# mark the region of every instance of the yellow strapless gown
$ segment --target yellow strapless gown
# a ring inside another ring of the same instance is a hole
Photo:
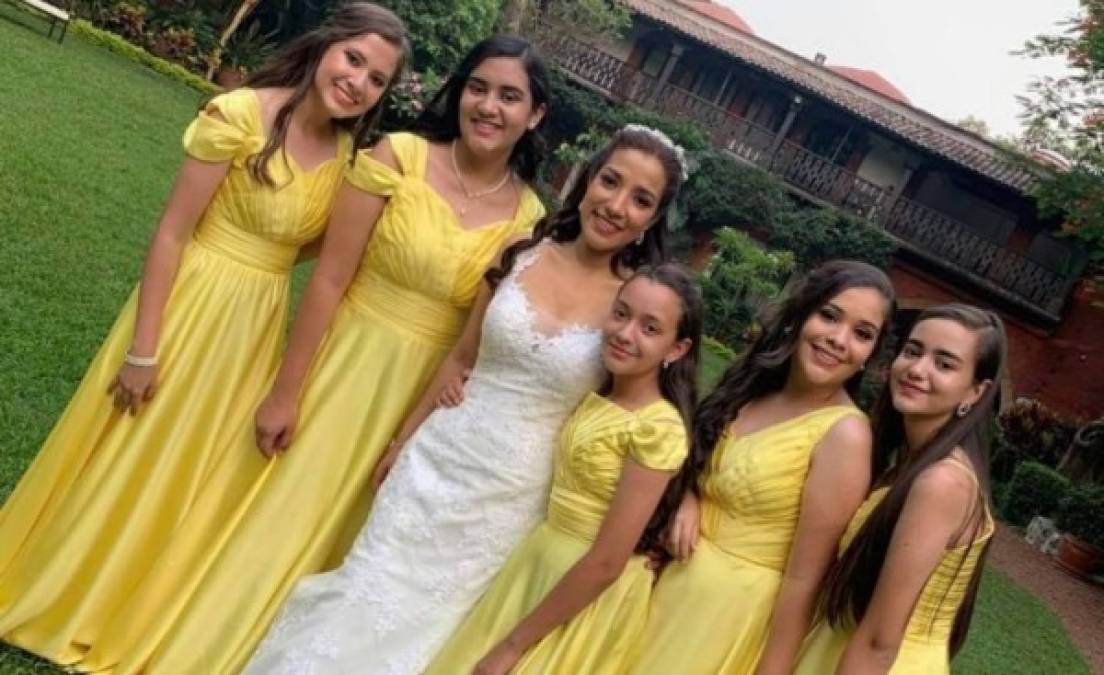
[[[231,162],[231,167],[196,227],[193,241],[187,246],[164,313],[159,346],[159,390],[136,418],[115,411],[107,391],[131,342],[136,313],[137,289],[130,297],[62,416],[0,513],[0,634],[3,640],[62,664],[72,664],[103,637],[106,621],[129,596],[135,583],[162,557],[182,520],[214,479],[212,469],[227,452],[227,438],[250,419],[278,363],[286,319],[290,271],[300,246],[322,234],[351,148],[351,137],[340,135],[336,158],[306,172],[291,159],[269,165],[279,189],[264,187],[250,177],[245,163],[265,142],[258,101],[254,91],[241,89],[213,98],[186,131],[183,143],[188,155],[206,162]]]
[[[514,218],[473,230],[463,230],[450,206],[424,181],[428,144],[423,138],[405,133],[388,136],[400,170],[396,171],[361,153],[345,178],[357,188],[388,197],[358,271],[317,354],[303,391],[298,428],[291,448],[258,472],[252,469],[260,459],[249,418],[230,440],[235,445],[215,471],[223,479],[218,490],[209,490],[187,520],[179,523],[172,558],[144,578],[132,599],[109,626],[111,640],[101,642],[85,661],[90,668],[172,675],[234,673],[243,667],[298,578],[325,570],[327,561],[340,558],[344,532],[360,528],[367,481],[375,464],[462,329],[486,269],[509,238],[528,232],[544,210],[533,191],[524,191]]]
[[[802,493],[813,449],[826,432],[842,417],[863,414],[851,406],[830,406],[784,421],[738,438],[722,436],[701,481],[701,538],[697,550],[686,563],[673,563],[664,570],[654,592],[648,625],[633,673],[696,675],[747,675],[753,672],[767,637],[770,621],[799,516]]]
[[[626,457],[650,469],[675,472],[681,466],[688,452],[685,427],[676,409],[664,398],[632,413],[591,392],[565,425],[556,458],[547,519],[520,544],[481,600],[437,656],[425,675],[468,675],[476,663],[539,604],[569,570],[588,551],[613,499]],[[512,673],[539,675],[611,675],[624,673],[645,625],[654,576],[642,555],[632,557],[618,580],[570,621],[556,629],[526,653]]]
[[[888,675],[951,675],[949,641],[955,618],[984,548],[994,531],[992,520],[987,512],[985,533],[972,544],[948,550],[922,590],[907,626],[903,644]],[[821,620],[807,637],[794,675],[821,675],[834,673],[852,632],[846,629],[836,629]],[[850,543],[870,514],[886,494],[888,488],[880,488],[872,493],[853,517],[841,542],[841,552]]]

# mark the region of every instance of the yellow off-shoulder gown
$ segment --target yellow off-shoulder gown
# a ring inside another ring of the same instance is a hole
[[[664,398],[632,413],[591,392],[564,426],[555,465],[547,519],[520,544],[481,600],[435,658],[426,675],[468,675],[476,663],[537,606],[571,568],[589,549],[613,498],[626,458],[650,469],[677,472],[687,455],[687,439],[683,421],[675,408]],[[645,626],[654,577],[643,556],[633,556],[618,579],[584,610],[544,638],[526,653],[512,672],[539,675],[612,675],[626,672],[630,656]]]
[[[220,489],[211,491],[180,525],[171,558],[148,574],[109,626],[110,636],[86,658],[87,667],[121,673],[214,674],[238,672],[245,664],[298,578],[325,570],[329,561],[338,560],[363,521],[370,472],[460,333],[487,267],[507,241],[528,231],[544,211],[537,196],[526,188],[513,218],[471,230],[462,228],[453,210],[425,181],[428,144],[423,138],[402,132],[387,137],[400,170],[396,171],[362,152],[345,177],[356,188],[388,198],[361,263],[311,367],[301,399],[299,424],[291,447],[257,474],[252,468],[258,460],[251,418],[235,433],[233,448],[214,471],[224,479]]]
[[[251,89],[241,89],[213,98],[186,131],[182,142],[187,155],[205,162],[230,162],[231,166],[198,223],[185,250],[164,312],[158,350],[159,369],[157,395],[134,417],[114,410],[108,389],[132,340],[138,292],[132,293],[63,414],[0,513],[0,638],[61,664],[73,664],[104,636],[105,622],[129,596],[135,584],[167,550],[177,526],[212,480],[212,470],[226,451],[229,434],[250,419],[279,361],[288,306],[290,270],[301,246],[323,233],[351,148],[351,138],[342,132],[335,157],[306,172],[291,158],[276,157],[268,166],[279,187],[262,186],[247,173],[246,160],[265,145],[258,98]]]
[[[981,555],[995,528],[987,510],[983,534],[970,544],[947,550],[922,590],[908,622],[903,642],[888,675],[951,675],[949,641],[955,618],[977,567]],[[820,675],[834,673],[854,629],[833,627],[821,620],[806,639],[794,675]],[[853,517],[841,542],[841,553],[849,545],[873,510],[885,496],[888,488],[880,488],[872,493]]]
[[[863,414],[852,406],[828,406],[736,438],[722,436],[701,481],[701,537],[697,549],[686,563],[674,562],[665,569],[656,585],[647,627],[633,673],[696,675],[748,675],[754,671],[767,637],[773,610],[799,517],[802,494],[813,449],[829,429],[843,417]]]

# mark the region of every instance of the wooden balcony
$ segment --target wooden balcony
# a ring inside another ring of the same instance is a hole
[[[570,79],[615,101],[633,104],[668,116],[695,122],[709,134],[713,143],[743,161],[758,166],[780,177],[792,191],[811,200],[841,209],[883,229],[905,249],[940,270],[958,274],[1004,302],[1016,306],[1036,319],[1052,325],[1060,320],[1062,308],[1077,279],[1076,275],[1054,270],[979,235],[969,225],[878,186],[766,128],[742,118],[682,88],[660,82],[613,55],[560,31],[551,31],[540,40],[543,50]]]

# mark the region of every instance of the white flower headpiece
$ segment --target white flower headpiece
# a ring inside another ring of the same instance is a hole
[[[649,126],[635,123],[630,123],[622,127],[622,131],[640,132],[648,135],[664,146],[670,149],[675,155],[680,167],[680,179],[683,183],[688,179],[689,173],[689,166],[684,148],[673,141],[667,134],[662,131]]]

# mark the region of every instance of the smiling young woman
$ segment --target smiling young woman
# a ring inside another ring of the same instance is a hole
[[[671,527],[668,549],[677,560],[666,567],[659,580],[634,673],[789,673],[812,616],[821,581],[834,556],[841,533],[869,488],[871,453],[869,425],[854,404],[864,365],[878,349],[893,311],[893,288],[883,272],[863,263],[836,260],[816,268],[766,315],[760,335],[724,375],[696,413],[690,463],[692,477],[700,472],[696,496],[687,496]]]
[[[249,420],[277,366],[288,305],[290,271],[302,246],[322,235],[346,166],[377,120],[384,96],[402,69],[406,48],[402,23],[389,11],[370,3],[353,2],[336,11],[321,27],[303,36],[251,76],[243,88],[211,98],[184,134],[185,158],[148,251],[142,278],[37,458],[0,513],[0,638],[58,663],[84,670],[110,669],[129,656],[141,662],[150,643],[118,649],[116,621],[136,599],[134,585],[164,566],[172,567],[177,546],[205,551],[217,547],[217,530],[183,533],[176,528],[195,514],[204,495],[219,494],[226,479],[251,480],[261,467],[245,467],[233,477],[210,472],[235,450],[230,439]],[[134,630],[147,635],[153,624],[138,622]]]

